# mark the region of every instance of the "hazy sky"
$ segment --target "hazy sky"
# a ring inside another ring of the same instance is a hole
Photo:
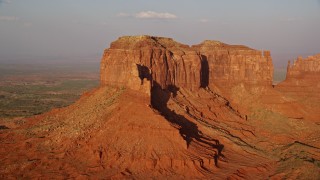
[[[180,42],[188,44],[196,44],[206,39],[218,40],[230,44],[243,44],[256,49],[266,49],[271,50],[275,63],[286,60],[299,54],[304,55],[309,55],[320,52],[320,0],[314,0],[199,0],[134,0],[38,0],[0,0],[0,61],[5,61],[9,59],[40,59],[44,61],[59,59],[68,59],[75,60],[83,58],[98,57],[102,54],[103,49],[109,47],[109,43],[124,35],[139,35],[144,34],[171,37]]]

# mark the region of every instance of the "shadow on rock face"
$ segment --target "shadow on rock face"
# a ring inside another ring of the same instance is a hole
[[[201,87],[204,88],[208,86],[209,84],[209,66],[208,61],[206,56],[202,55],[201,56]]]
[[[167,102],[169,101],[170,97],[172,97],[176,96],[179,89],[178,87],[171,85],[166,89],[162,89],[160,85],[156,82],[153,82],[153,86],[151,92],[151,101],[152,107],[156,109],[171,123],[180,126],[179,131],[181,135],[186,142],[188,148],[192,141],[196,141],[210,146],[217,150],[217,157],[221,156],[224,157],[222,153],[224,146],[223,144],[220,144],[219,140],[214,139],[207,137],[199,130],[197,125],[195,123],[191,122],[186,118],[182,115],[176,113],[172,110],[167,107]],[[186,107],[186,112],[189,113],[188,111],[188,107]]]
[[[139,73],[139,77],[141,80],[141,84],[143,84],[143,79],[145,78],[149,81],[151,81],[152,78],[151,75],[149,68],[146,66],[142,66],[144,65],[137,64],[137,68]]]
[[[0,126],[0,130],[7,129],[9,129],[7,126],[1,125]]]

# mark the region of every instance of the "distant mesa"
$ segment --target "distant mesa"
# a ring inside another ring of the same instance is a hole
[[[292,65],[290,61],[288,62],[287,73],[287,79],[294,78],[302,78],[306,75],[315,75],[320,74],[320,54],[319,54],[312,56],[308,56],[307,58],[303,59],[302,57],[298,57],[297,60],[293,61],[293,63]]]
[[[283,82],[279,83],[278,88],[285,92],[295,92],[295,94],[299,94],[302,95],[308,93],[310,97],[311,96],[315,96],[319,95],[319,99],[320,97],[320,54],[317,54],[313,56],[309,56],[306,58],[299,57],[291,63],[290,61],[288,62],[286,78]]]

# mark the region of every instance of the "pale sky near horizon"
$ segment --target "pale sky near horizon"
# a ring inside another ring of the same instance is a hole
[[[170,37],[182,43],[191,45],[199,43],[206,39],[217,40],[230,44],[242,44],[258,50],[266,49],[271,51],[275,64],[281,65],[297,55],[311,55],[320,52],[320,0],[227,0],[223,1],[219,0],[165,0],[161,1],[151,0],[138,0],[134,1],[120,0],[115,1],[105,0],[0,0],[0,61],[18,60],[22,62],[32,59],[44,61],[65,60],[73,61],[84,58],[98,58],[102,53],[104,48],[108,48],[110,43],[123,35],[139,35],[146,34],[150,35]]]

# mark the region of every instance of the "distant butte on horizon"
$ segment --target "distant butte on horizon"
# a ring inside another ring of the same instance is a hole
[[[0,178],[43,178],[124,179],[320,179],[320,55],[311,56],[304,60],[300,59],[289,65],[286,80],[277,85],[273,85],[273,64],[269,51],[259,51],[240,45],[230,45],[215,41],[205,41],[197,45],[190,46],[179,43],[170,38],[146,36],[124,36],[111,43],[110,47],[104,51],[101,61],[100,72],[100,86],[85,94],[71,106],[54,110],[31,118],[20,120],[15,127],[10,127],[10,123],[3,125],[9,129],[1,129],[0,138]]]

